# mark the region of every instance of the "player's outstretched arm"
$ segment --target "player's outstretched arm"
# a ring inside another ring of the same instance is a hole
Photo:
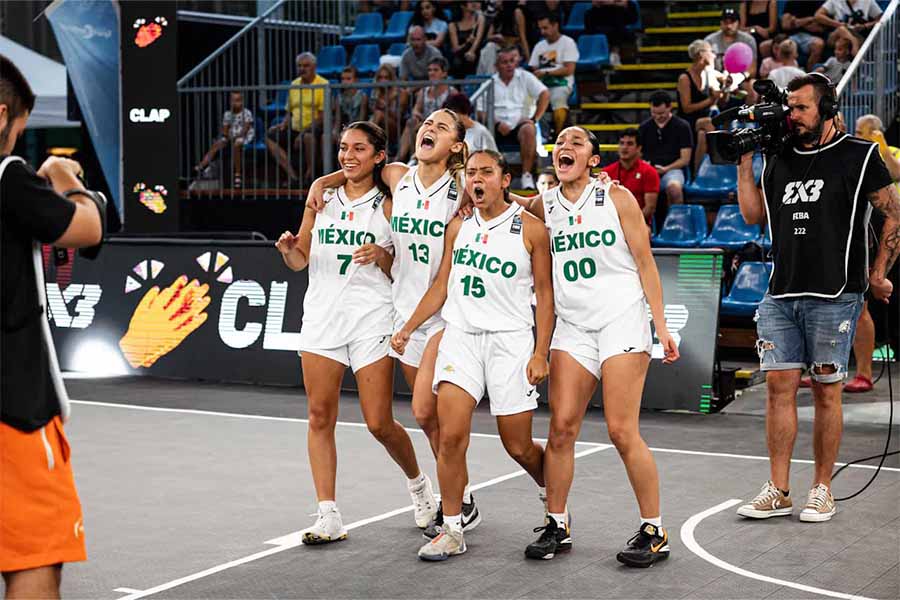
[[[678,348],[667,328],[664,314],[663,295],[660,276],[652,252],[645,222],[638,204],[629,190],[621,186],[615,185],[610,189],[610,196],[617,210],[626,242],[637,266],[643,290],[649,304],[658,337],[665,351],[664,363],[671,363],[679,358]]]
[[[391,345],[397,353],[402,354],[412,333],[426,321],[440,310],[446,300],[450,273],[452,267],[453,253],[453,245],[460,229],[463,220],[456,216],[448,225],[444,237],[445,249],[440,267],[435,280],[429,289],[420,301],[410,318],[392,338]]]

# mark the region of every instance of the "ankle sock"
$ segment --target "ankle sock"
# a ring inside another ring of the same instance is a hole
[[[662,527],[662,520],[660,516],[653,518],[649,518],[641,517],[641,523],[648,523],[655,526],[658,529]]]
[[[548,513],[548,516],[553,519],[556,523],[557,527],[561,529],[565,529],[566,525],[567,517],[566,513]]]
[[[408,479],[408,485],[409,489],[416,489],[421,487],[425,482],[425,477],[424,473],[420,473],[416,478]]]
[[[445,514],[443,518],[444,518],[444,525],[455,532],[462,532],[461,514],[451,516]]]
[[[468,484],[464,487],[463,502],[465,504],[471,504],[472,500],[470,488]]]
[[[332,500],[327,501],[322,501],[318,502],[318,507],[320,514],[325,514],[331,511],[336,510],[336,502]]]

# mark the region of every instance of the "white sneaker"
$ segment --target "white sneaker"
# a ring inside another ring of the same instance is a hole
[[[533,176],[530,172],[524,172],[521,176],[520,180],[520,184],[523,189],[536,189],[535,182]]]
[[[828,487],[824,483],[819,483],[813,488],[809,492],[807,503],[801,512],[799,517],[801,521],[808,522],[821,522],[830,520],[836,512],[836,503]]]
[[[301,540],[304,545],[320,545],[347,539],[348,533],[346,529],[343,525],[341,516],[337,508],[335,508],[324,513],[318,511],[318,517],[316,523],[311,527],[303,532]]]
[[[416,488],[409,487],[410,495],[412,499],[414,507],[414,516],[417,527],[424,530],[435,518],[438,511],[438,502],[435,497],[430,479],[426,474],[424,480],[420,486]]]
[[[466,548],[464,539],[464,535],[462,531],[454,531],[449,528],[444,528],[436,538],[422,546],[418,552],[419,558],[426,561],[443,561],[454,555],[458,555],[466,552]]]

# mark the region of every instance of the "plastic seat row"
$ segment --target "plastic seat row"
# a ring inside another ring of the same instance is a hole
[[[393,13],[385,28],[381,13],[376,12],[370,13],[362,13],[358,15],[353,32],[341,38],[341,44],[349,47],[365,43],[373,43],[386,45],[398,42],[404,42],[413,16],[413,11],[400,11]]]
[[[756,243],[764,247],[771,247],[767,234],[762,236],[759,225],[747,225],[742,216],[738,204],[721,205],[711,232],[707,233],[706,214],[702,205],[671,205],[661,231],[652,238],[652,245],[656,247],[689,248],[693,247],[710,248],[720,248],[728,250],[738,250],[748,243]]]
[[[586,31],[585,21],[586,12],[591,8],[592,2],[578,2],[573,5],[568,18],[562,29],[563,33],[572,37],[578,37]],[[635,5],[635,11],[637,15],[637,21],[626,26],[625,30],[631,32],[642,29],[642,23],[640,13],[640,7],[637,0],[630,0],[631,3]]]
[[[683,187],[687,198],[724,198],[730,193],[737,193],[737,165],[719,165],[711,163],[710,156],[705,156],[694,179]],[[753,160],[753,170],[757,183],[761,177],[763,164],[761,155],[755,154]]]
[[[767,290],[772,270],[772,263],[767,262],[747,261],[740,265],[729,293],[721,299],[721,315],[749,317],[754,315],[757,307],[762,300]]]

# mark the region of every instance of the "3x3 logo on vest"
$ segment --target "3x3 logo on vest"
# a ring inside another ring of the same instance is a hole
[[[824,186],[824,180],[819,179],[804,181],[793,181],[786,184],[784,194],[781,202],[786,205],[795,204],[799,201],[809,203],[818,201],[821,195],[821,192]]]

